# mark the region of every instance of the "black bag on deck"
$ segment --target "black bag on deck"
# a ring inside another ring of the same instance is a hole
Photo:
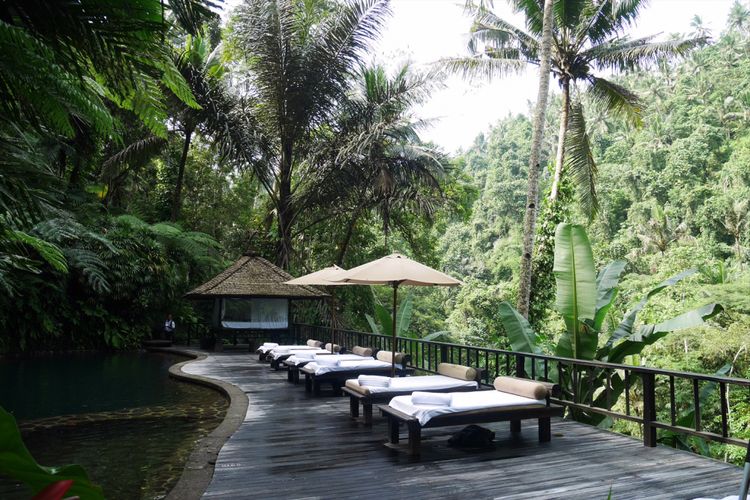
[[[449,446],[461,448],[494,448],[494,443],[495,433],[488,429],[475,425],[470,425],[455,433],[448,441]]]

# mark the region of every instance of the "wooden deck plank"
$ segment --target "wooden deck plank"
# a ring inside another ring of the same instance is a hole
[[[424,429],[422,455],[417,462],[400,450],[386,447],[386,423],[377,417],[372,429],[348,418],[348,398],[316,397],[306,394],[303,387],[288,384],[285,372],[275,372],[249,354],[218,354],[185,366],[184,371],[223,380],[239,387],[247,394],[250,402],[245,421],[220,451],[212,482],[204,496],[208,498],[425,498],[496,498],[500,499],[587,498],[606,499],[611,487],[615,499],[686,499],[704,496],[719,498],[737,492],[742,474],[738,467],[664,447],[646,448],[637,440],[574,422],[558,419],[553,421],[553,437],[551,443],[538,443],[536,423],[525,422],[520,436],[511,436],[508,423],[488,424],[496,433],[496,449],[479,453],[449,448],[446,441],[455,428]]]

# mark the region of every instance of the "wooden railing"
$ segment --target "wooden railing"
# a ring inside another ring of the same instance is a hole
[[[397,350],[411,355],[411,367],[424,372],[436,373],[438,363],[445,362],[474,366],[483,370],[483,384],[490,385],[497,376],[509,375],[558,383],[561,389],[560,394],[552,401],[564,406],[578,419],[594,423],[608,417],[641,424],[644,446],[657,446],[657,429],[697,437],[710,441],[747,447],[748,440],[731,436],[729,427],[730,393],[737,399],[750,403],[750,380],[629,365],[565,358],[541,354],[522,353],[503,350],[400,337],[397,340]],[[348,348],[357,345],[390,350],[392,339],[388,336],[358,331],[336,330],[336,342]],[[310,338],[327,341],[332,337],[329,327],[295,324],[292,328],[295,344]],[[676,396],[678,388],[692,396],[684,402]]]

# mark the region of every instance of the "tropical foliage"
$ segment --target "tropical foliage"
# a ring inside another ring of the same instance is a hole
[[[64,493],[82,498],[95,500],[104,498],[101,488],[91,483],[87,474],[80,466],[72,465],[61,467],[47,467],[39,465],[28,451],[22,440],[20,432],[12,415],[0,407],[0,470],[5,477],[21,482],[28,487],[31,492],[41,498],[62,498]],[[57,485],[62,485],[58,496],[39,494],[43,492],[51,493],[51,489]],[[69,481],[73,483],[64,484]]]

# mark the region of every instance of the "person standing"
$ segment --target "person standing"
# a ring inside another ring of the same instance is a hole
[[[164,324],[164,330],[165,338],[169,340],[173,340],[173,336],[176,326],[171,314],[168,314],[167,318]]]

